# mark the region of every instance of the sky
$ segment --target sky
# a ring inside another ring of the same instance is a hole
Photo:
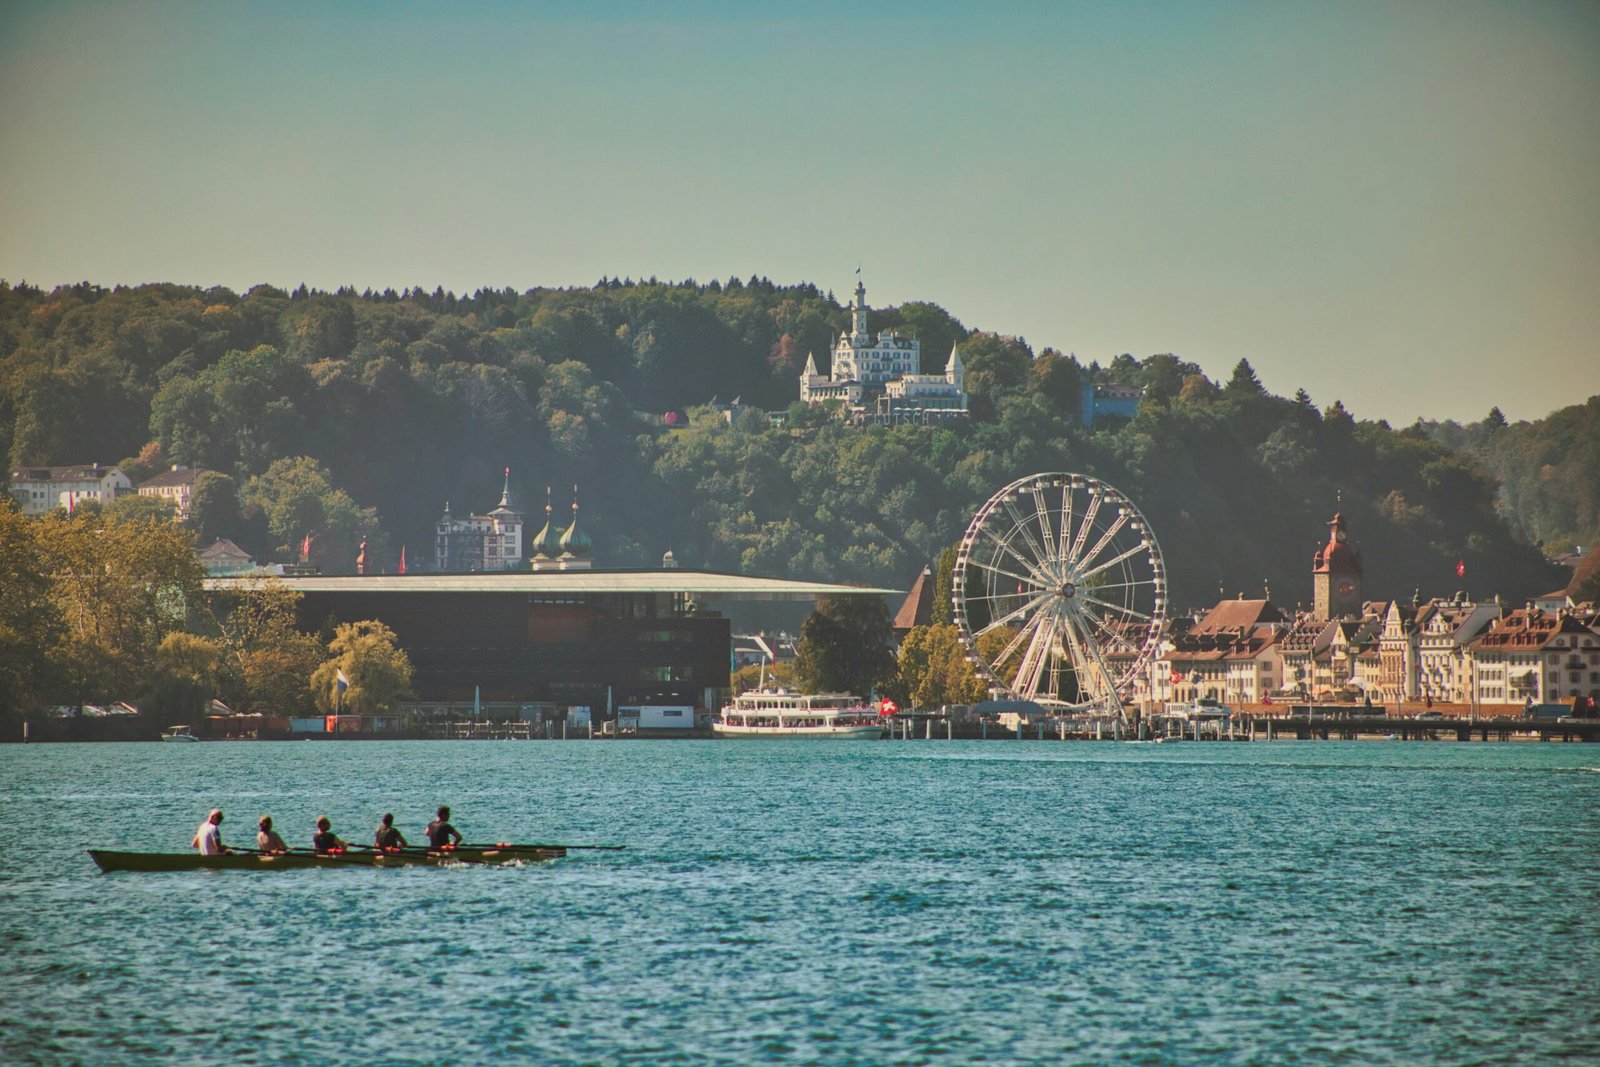
[[[873,305],[934,301],[966,323],[1095,360],[1173,352],[1222,380],[1246,357],[1270,391],[1342,402],[1362,419],[1478,419],[1497,404],[1511,420],[1537,418],[1600,390],[1600,2],[1579,2],[957,3],[528,3],[524,4],[8,2],[0,5],[0,278],[42,285],[147,283],[454,289],[590,285],[602,276],[705,280],[755,274],[847,294],[859,265]]]

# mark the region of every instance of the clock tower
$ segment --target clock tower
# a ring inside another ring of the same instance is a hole
[[[1360,553],[1349,541],[1342,514],[1337,512],[1331,520],[1329,541],[1315,552],[1313,571],[1314,617],[1320,621],[1360,615],[1362,608],[1362,562]]]

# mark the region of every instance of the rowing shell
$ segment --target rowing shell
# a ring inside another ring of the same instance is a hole
[[[383,867],[460,864],[488,864],[545,861],[565,855],[565,848],[555,847],[508,846],[501,848],[463,848],[439,851],[419,849],[394,852],[362,851],[322,854],[301,851],[272,855],[249,852],[235,852],[218,855],[203,855],[196,853],[151,853],[89,849],[89,854],[102,871],[145,871],[304,869],[330,867]]]

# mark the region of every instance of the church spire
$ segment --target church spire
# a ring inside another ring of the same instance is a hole
[[[502,496],[498,505],[502,508],[510,508],[509,489],[509,466],[507,466],[504,471],[505,477]]]

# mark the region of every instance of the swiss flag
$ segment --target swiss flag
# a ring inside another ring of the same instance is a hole
[[[1456,567],[1456,573],[1458,577],[1464,577],[1466,570],[1464,560],[1458,560]]]
[[[891,700],[886,698],[881,701],[880,708],[880,716],[891,716],[897,714],[899,707]]]

